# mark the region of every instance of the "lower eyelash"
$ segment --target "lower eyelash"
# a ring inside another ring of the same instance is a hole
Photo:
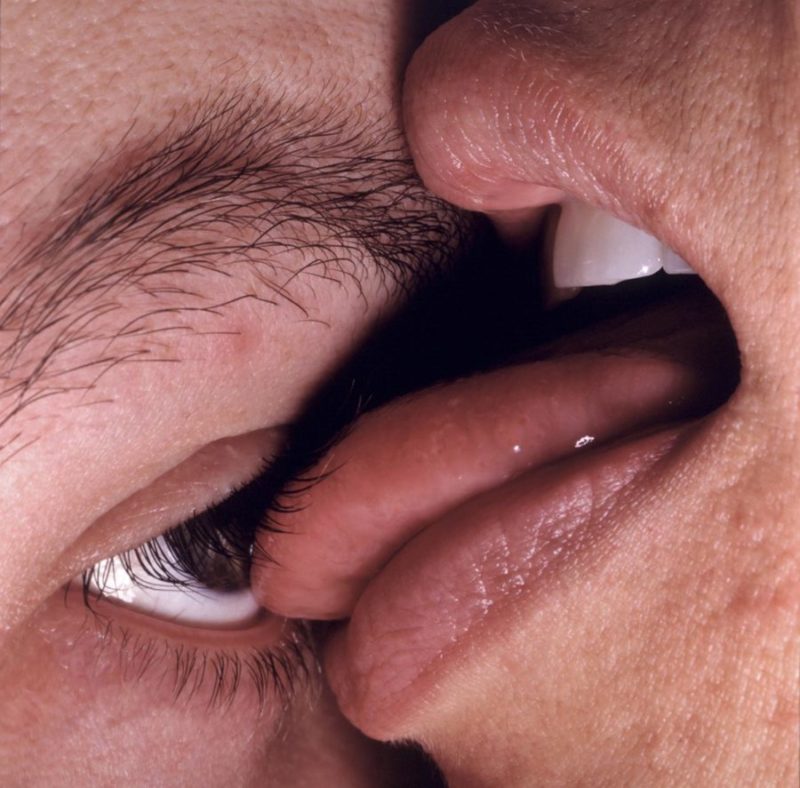
[[[257,701],[259,713],[267,708],[287,711],[293,699],[299,691],[315,691],[321,671],[309,623],[293,622],[281,642],[270,648],[222,648],[193,645],[139,632],[91,608],[91,614],[85,622],[81,637],[91,637],[98,650],[94,659],[95,669],[101,673],[105,670],[118,672],[124,681],[154,680],[160,686],[164,686],[174,703],[196,701],[203,702],[208,711],[228,709],[241,692]]]

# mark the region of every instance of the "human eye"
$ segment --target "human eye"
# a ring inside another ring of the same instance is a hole
[[[265,615],[250,591],[250,573],[256,536],[266,515],[256,498],[259,494],[257,483],[251,482],[222,501],[192,516],[178,525],[140,545],[98,562],[81,574],[81,581],[84,597],[90,606],[97,598],[128,607],[144,614],[185,626],[201,626],[224,629],[249,626]]]
[[[270,560],[259,547],[259,534],[280,528],[278,516],[294,508],[294,497],[305,492],[314,482],[299,472],[325,448],[314,449],[307,443],[296,441],[288,444],[276,457],[263,460],[254,477],[229,492],[227,496],[146,541],[95,562],[66,585],[66,606],[74,611],[83,603],[87,611],[78,641],[97,648],[92,665],[118,665],[123,679],[154,681],[156,687],[182,702],[198,696],[209,705],[226,707],[244,696],[247,702],[284,708],[298,688],[315,670],[316,660],[310,622],[277,616],[259,605],[251,589],[250,575],[255,560]]]

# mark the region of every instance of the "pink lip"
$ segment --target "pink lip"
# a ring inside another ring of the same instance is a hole
[[[522,475],[455,509],[419,535],[374,580],[359,599],[350,622],[330,639],[325,655],[327,673],[345,714],[356,716],[367,734],[380,738],[396,734],[396,721],[405,718],[410,704],[419,703],[458,648],[472,641],[464,636],[497,622],[522,598],[540,598],[557,587],[564,570],[608,541],[615,527],[615,510],[634,487],[647,482],[654,467],[678,442],[685,427],[668,430],[612,448]]]
[[[332,472],[300,501],[300,513],[282,519],[291,535],[265,537],[260,545],[275,561],[255,565],[252,577],[255,592],[264,607],[286,616],[313,619],[347,618],[366,585],[412,537],[448,512],[520,475],[659,424],[672,423],[698,415],[697,403],[707,398],[716,381],[703,372],[715,354],[716,342],[703,323],[691,320],[688,328],[670,328],[668,350],[659,331],[642,336],[623,350],[583,351],[552,360],[522,363],[413,394],[365,416],[312,474]],[[613,327],[593,332],[594,341],[617,339]],[[664,315],[655,315],[657,325],[664,322]]]

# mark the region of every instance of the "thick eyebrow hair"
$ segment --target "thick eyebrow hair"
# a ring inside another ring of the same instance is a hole
[[[196,291],[197,275],[236,278],[249,282],[239,297],[303,309],[292,283],[317,277],[360,287],[365,277],[380,276],[385,286],[403,289],[448,265],[468,234],[466,218],[428,193],[418,180],[399,133],[383,118],[371,119],[365,107],[347,114],[331,89],[323,99],[299,102],[265,96],[261,91],[237,91],[201,101],[190,111],[176,112],[163,129],[92,168],[65,196],[50,226],[18,253],[2,279],[7,291],[0,296],[0,427],[33,402],[78,388],[90,389],[97,379],[117,364],[165,358],[153,352],[154,336],[189,328],[192,311],[219,312],[225,306]],[[146,297],[148,304],[133,318],[113,322],[124,298],[133,294]],[[280,254],[288,249],[301,254],[304,263],[290,268]],[[79,370],[83,375],[79,384],[69,380]]]

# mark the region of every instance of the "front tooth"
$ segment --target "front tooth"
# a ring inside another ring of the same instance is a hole
[[[565,288],[615,284],[624,280],[644,277],[655,273],[661,268],[664,247],[656,238],[606,213],[579,202],[568,201],[563,204],[554,242],[553,261],[553,279],[556,287]]]
[[[663,270],[668,274],[674,275],[677,274],[696,274],[696,271],[690,267],[688,263],[674,251],[668,247],[664,246],[664,250],[662,262]]]

